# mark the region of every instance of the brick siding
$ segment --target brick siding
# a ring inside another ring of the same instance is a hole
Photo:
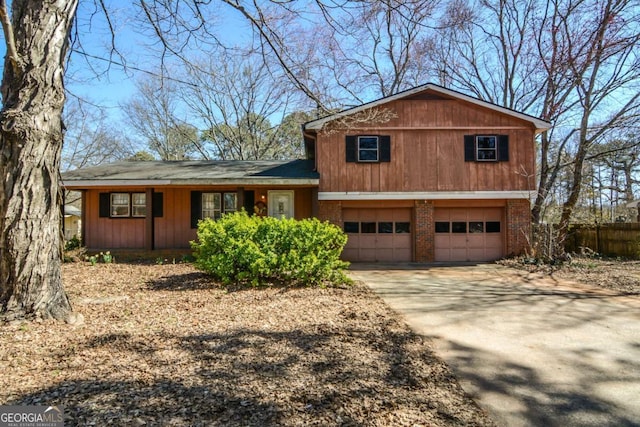
[[[435,237],[434,214],[434,207],[433,202],[422,200],[416,200],[415,203],[414,216],[415,214],[414,222],[415,226],[414,235],[414,258],[416,262],[433,262],[435,257],[435,248],[434,241]]]
[[[523,255],[530,247],[531,227],[531,219],[530,204],[528,200],[507,200],[507,207],[506,217],[507,229],[507,247],[505,253],[506,256]]]

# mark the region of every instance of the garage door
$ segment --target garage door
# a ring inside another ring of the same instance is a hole
[[[503,257],[503,227],[502,220],[503,208],[436,208],[434,213],[435,229],[435,261],[491,261]]]
[[[343,215],[344,229],[348,236],[348,240],[343,253],[343,259],[351,261],[412,261],[411,208],[386,208],[384,209],[343,209]]]

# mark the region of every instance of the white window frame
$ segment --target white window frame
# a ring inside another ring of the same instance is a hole
[[[379,136],[370,135],[357,136],[357,143],[356,145],[358,162],[379,162],[380,156],[380,141]],[[375,152],[375,159],[362,159],[361,154],[363,151],[368,152]],[[375,149],[367,147],[362,149],[361,143],[370,140],[375,140]]]
[[[131,216],[134,217],[142,218],[146,217],[146,193],[137,192],[139,193],[131,193]]]
[[[498,135],[477,135],[475,138],[475,155],[476,161],[483,162],[498,162]],[[493,140],[493,147],[486,148],[483,143],[483,147],[480,146],[481,140],[486,140]],[[493,158],[487,158],[484,154],[493,153]],[[481,153],[484,153],[482,156]]]
[[[130,201],[131,197],[129,192],[118,192],[116,193],[110,193],[110,217],[115,218],[123,218],[130,217],[131,208],[130,205]],[[123,199],[123,201],[115,200],[123,196],[126,197],[126,204]],[[118,209],[126,208],[126,212],[118,213]]]
[[[224,213],[237,212],[237,193],[233,192],[202,192],[201,197],[201,219],[211,218],[215,220],[219,219]]]

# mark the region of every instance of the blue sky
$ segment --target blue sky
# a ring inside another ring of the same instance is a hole
[[[152,51],[154,40],[140,32],[142,19],[138,16],[140,8],[135,8],[130,1],[118,0],[105,0],[113,24],[116,30],[115,43],[121,57],[117,54],[113,55],[113,64],[99,58],[108,59],[111,51],[111,33],[102,12],[95,13],[93,2],[80,0],[77,16],[77,25],[74,30],[75,48],[81,47],[87,54],[97,57],[92,59],[74,51],[71,55],[66,74],[66,87],[69,95],[85,98],[104,108],[114,120],[120,119],[119,105],[135,95],[135,80],[148,73],[158,73],[160,69],[159,53]],[[222,39],[231,44],[240,43],[249,33],[249,29],[238,13],[228,8],[218,8],[214,21]],[[5,56],[4,36],[0,31],[0,55]],[[128,67],[119,65],[124,62]]]

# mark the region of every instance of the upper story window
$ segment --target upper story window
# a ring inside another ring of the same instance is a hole
[[[481,161],[498,161],[497,147],[498,145],[497,140],[497,136],[493,135],[493,136],[475,136],[476,156],[476,160]]]
[[[379,140],[377,136],[359,136],[357,140],[358,146],[358,162],[377,162],[379,158]]]
[[[387,135],[365,135],[355,136],[347,135],[345,140],[346,142],[346,162],[374,163],[383,162],[390,162],[391,158],[391,138]]]
[[[476,161],[479,162],[490,162],[509,161],[509,139],[508,135],[464,135],[464,142],[465,161],[470,162]]]

